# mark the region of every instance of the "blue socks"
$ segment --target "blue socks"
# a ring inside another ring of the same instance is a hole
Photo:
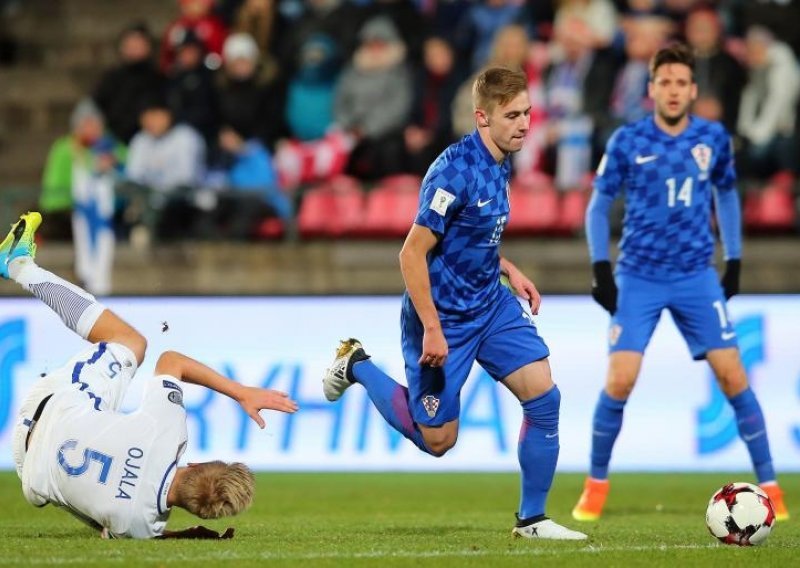
[[[592,443],[590,477],[600,480],[607,479],[610,459],[614,444],[621,429],[623,418],[623,412],[626,400],[619,400],[612,398],[603,390],[600,394],[595,410],[593,421]]]
[[[546,499],[554,476],[560,448],[558,427],[561,395],[558,387],[554,386],[551,390],[542,395],[522,403],[523,417],[518,446],[518,457],[521,469],[521,499],[517,516],[522,520],[544,515]]]
[[[746,445],[751,458],[758,482],[762,483],[775,480],[775,473],[770,452],[763,413],[753,391],[748,387],[745,391],[728,399],[734,410],[739,434]]]
[[[414,421],[409,411],[408,389],[395,381],[374,364],[370,359],[353,364],[352,374],[356,381],[365,387],[368,395],[379,412],[390,425],[424,452],[433,455],[425,443],[421,432]]]

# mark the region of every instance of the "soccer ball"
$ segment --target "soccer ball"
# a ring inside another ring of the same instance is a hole
[[[744,546],[759,545],[767,539],[775,522],[775,514],[773,505],[766,493],[758,486],[742,482],[728,484],[714,493],[709,502],[706,513],[706,523],[711,534],[723,543]]]

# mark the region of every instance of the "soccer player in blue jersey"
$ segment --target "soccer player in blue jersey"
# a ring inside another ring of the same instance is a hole
[[[608,471],[613,445],[621,429],[624,407],[638,376],[646,347],[663,310],[668,309],[696,360],[706,359],[734,410],[740,435],[750,454],[758,481],[772,499],[779,519],[789,518],[775,475],[762,410],[750,386],[739,353],[734,328],[726,309],[726,300],[738,293],[741,249],[741,218],[730,138],[721,124],[690,115],[688,110],[697,93],[691,51],[685,45],[677,44],[659,50],[650,63],[649,94],[656,106],[653,115],[618,129],[609,141],[595,178],[593,195],[586,214],[587,235],[594,276],[592,295],[611,315],[609,342],[610,355],[605,388],[600,394],[594,414],[590,473],[572,517],[588,522],[599,518],[609,490]],[[612,203],[619,192],[624,192],[626,213],[615,277],[610,263],[608,214]],[[713,201],[727,264],[721,283],[712,264],[715,243],[710,224]]]
[[[362,385],[385,420],[424,452],[440,457],[456,444],[460,406],[459,394],[475,361],[520,400],[524,414],[518,449],[521,472],[521,497],[513,534],[519,537],[570,540],[586,539],[586,535],[560,526],[545,516],[545,503],[553,478],[559,452],[558,434],[560,393],[550,376],[548,348],[539,336],[531,315],[537,312],[541,299],[533,283],[499,253],[500,240],[509,215],[510,154],[520,149],[529,127],[530,104],[525,73],[493,66],[480,74],[472,87],[477,130],[445,150],[432,164],[422,182],[418,212],[399,256],[406,287],[401,313],[402,343],[408,388],[401,386],[372,363],[356,339],[344,340],[322,382],[326,399],[336,401],[354,382]],[[502,275],[525,301],[521,302],[499,282]]]

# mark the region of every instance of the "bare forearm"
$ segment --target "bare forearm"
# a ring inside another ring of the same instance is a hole
[[[516,269],[515,265],[510,261],[503,257],[500,257],[500,270],[501,274],[508,276],[512,270]]]
[[[412,251],[403,250],[400,256],[400,262],[401,270],[409,295],[417,313],[425,329],[435,329],[441,327],[439,316],[432,298],[430,280],[426,257]]]
[[[202,363],[178,352],[169,351],[162,354],[157,363],[156,368],[156,374],[168,374],[188,383],[200,385],[225,395],[235,400],[240,400],[240,391],[242,386],[238,383],[229,379]]]

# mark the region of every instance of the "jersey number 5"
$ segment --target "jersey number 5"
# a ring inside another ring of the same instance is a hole
[[[61,445],[58,451],[58,462],[61,468],[70,476],[79,476],[87,472],[93,460],[101,464],[100,473],[98,477],[98,482],[104,484],[106,483],[113,459],[112,457],[108,455],[89,448],[84,449],[83,456],[83,462],[76,466],[69,463],[65,454],[66,451],[74,449],[77,445],[77,440],[68,440]]]
[[[688,177],[683,182],[678,191],[676,178],[670,178],[666,179],[666,183],[668,190],[668,207],[675,207],[678,201],[682,201],[685,207],[690,207],[692,199],[693,179],[692,177]]]

